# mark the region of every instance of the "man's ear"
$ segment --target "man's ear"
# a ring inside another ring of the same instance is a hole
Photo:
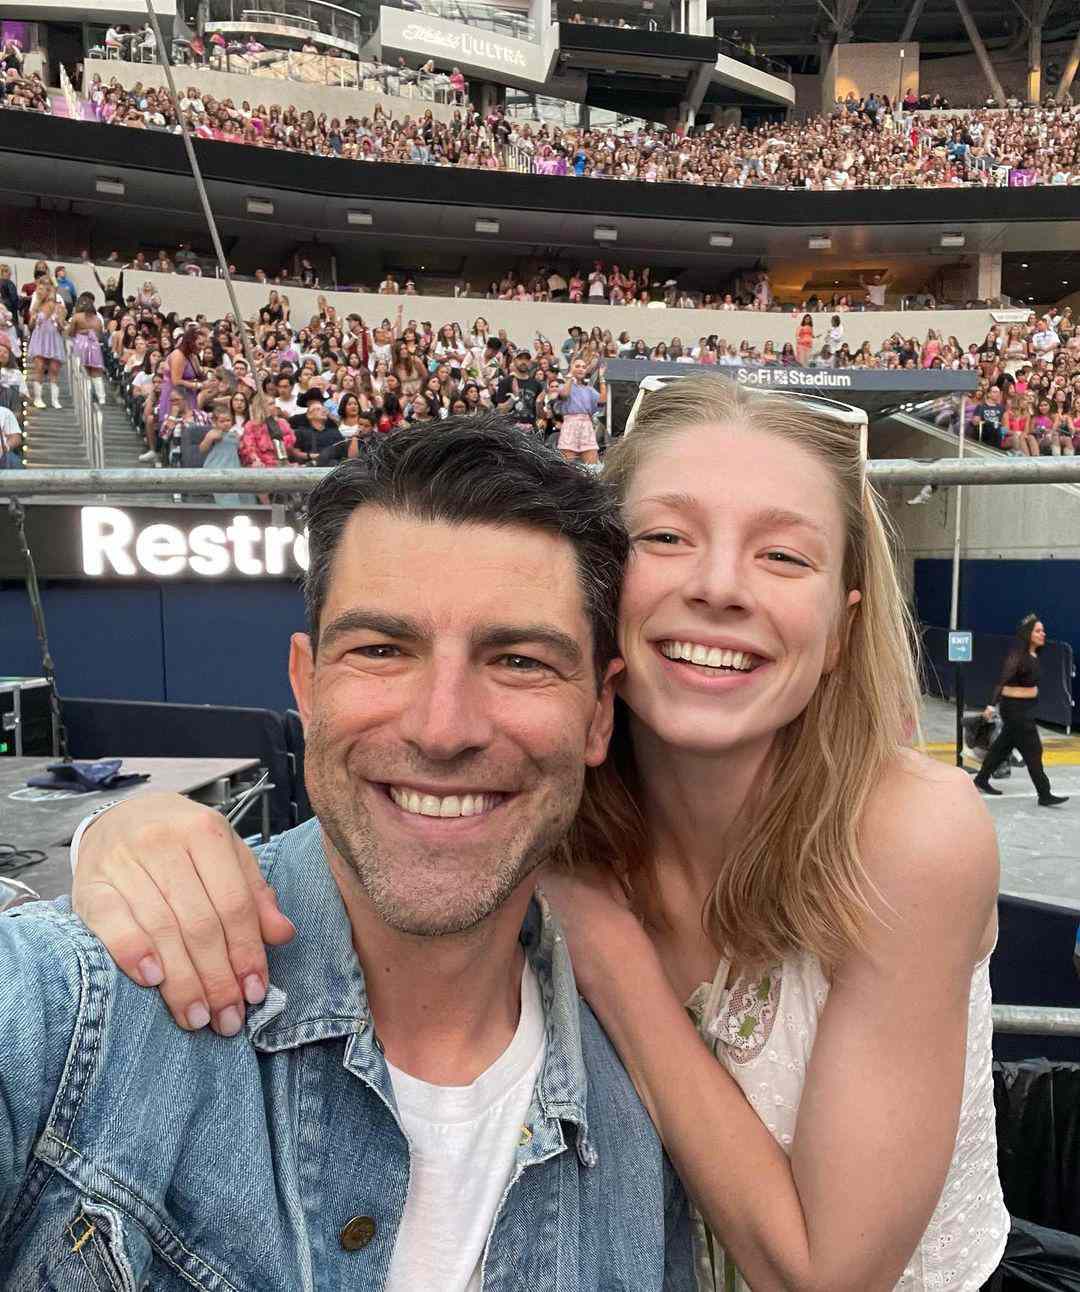
[[[615,658],[608,666],[597,697],[595,710],[589,725],[586,739],[585,760],[587,766],[593,767],[598,766],[605,760],[613,729],[614,717],[615,685],[617,677],[626,670],[622,658]]]
[[[842,653],[846,651],[857,607],[863,598],[860,590],[852,589],[847,595],[845,606],[827,655],[824,672],[831,673],[837,668]]]
[[[305,633],[294,633],[290,639],[289,676],[294,696],[303,726],[307,729],[313,704],[315,654],[310,637]]]

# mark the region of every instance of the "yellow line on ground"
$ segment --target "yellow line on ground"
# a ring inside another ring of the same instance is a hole
[[[1061,751],[1051,746],[1045,746],[1043,760],[1045,766],[1080,766],[1080,751],[1065,750]],[[955,763],[955,746],[935,743],[921,747],[922,751],[935,760],[949,764]],[[973,766],[977,764],[969,757],[966,761]],[[1014,770],[1023,771],[1022,767]]]

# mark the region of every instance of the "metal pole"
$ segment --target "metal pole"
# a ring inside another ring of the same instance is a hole
[[[966,0],[954,0],[955,4],[986,80],[999,107],[1004,108],[1006,104],[1006,97],[1000,81],[990,59]]]
[[[1080,1009],[1066,1008],[994,1004],[993,1009],[993,1025],[995,1033],[1010,1033],[1038,1035],[1080,1036]]]
[[[963,507],[963,486],[957,486],[955,492],[955,516],[950,616],[950,630],[957,630],[958,624]],[[965,679],[963,662],[955,664],[955,703],[956,717],[955,750],[956,767],[963,767],[963,724]],[[966,433],[966,395],[960,394],[957,463],[963,463]]]
[[[913,38],[915,28],[920,18],[925,4],[925,0],[913,0],[900,36],[900,42],[907,42]]]
[[[959,591],[963,502],[963,489],[958,484],[955,495],[955,506],[950,619],[950,630],[956,630],[958,626]],[[960,395],[960,421],[958,439],[957,464],[963,463],[965,440],[966,395]]]
[[[217,228],[185,118],[181,110],[169,53],[166,49],[163,35],[152,0],[146,0],[147,12],[154,31],[157,51],[165,75],[199,198],[205,216],[221,274],[224,280],[251,377],[256,379],[256,366],[253,352],[238,302]]]
[[[1064,102],[1068,95],[1080,64],[1080,31],[1078,31],[1070,51],[1062,77],[1055,95],[1055,101],[1060,104]]]
[[[0,472],[0,497],[49,497],[71,501],[106,496],[187,493],[198,495],[214,493],[253,492],[255,482],[251,469],[114,469],[96,470],[57,468]],[[921,462],[909,459],[870,460],[867,464],[867,476],[876,487],[933,484],[940,486],[1080,484],[1080,456],[993,460],[967,457],[961,463],[953,459]],[[330,468],[265,468],[258,473],[259,492],[297,494],[311,491]]]
[[[70,762],[68,738],[63,716],[55,673],[55,665],[48,642],[46,624],[34,558],[26,532],[24,506],[17,498],[11,498],[8,504],[15,526],[18,540],[25,563],[25,582],[42,661],[42,669],[46,680],[51,714],[53,738],[53,755],[65,762]]]

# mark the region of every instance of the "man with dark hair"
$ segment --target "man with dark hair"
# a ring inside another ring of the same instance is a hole
[[[576,989],[566,947],[550,912],[532,898],[537,872],[559,846],[577,810],[586,767],[603,761],[613,719],[618,595],[629,544],[614,498],[599,481],[494,419],[451,419],[429,430],[382,437],[366,458],[348,460],[315,488],[308,507],[307,633],[292,637],[289,671],[306,734],[306,783],[316,818],[272,840],[257,857],[262,879],[275,887],[282,915],[241,885],[270,943],[269,978],[245,974],[246,1019],[227,955],[222,976],[180,965],[163,902],[128,922],[93,858],[130,816],[122,803],[86,830],[84,872],[97,874],[82,912],[139,987],[63,904],[25,906],[0,919],[0,1217],[0,1263],[15,1286],[308,1289],[360,1288],[393,1292],[549,1292],[606,1288],[690,1292],[694,1286],[686,1202],[625,1070]],[[156,878],[182,911],[223,891],[221,867],[197,875],[184,861],[230,833],[214,812],[159,796],[143,805],[186,813],[178,835],[160,823],[141,839],[180,843]]]
[[[507,374],[499,382],[496,390],[495,403],[499,412],[504,414],[520,429],[530,429],[535,426],[537,400],[543,389],[541,382],[537,380],[530,353],[527,349],[519,349],[515,353]]]

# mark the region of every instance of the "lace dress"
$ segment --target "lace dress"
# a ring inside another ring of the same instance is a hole
[[[964,1083],[957,1137],[943,1191],[922,1239],[895,1287],[896,1292],[978,1292],[1000,1263],[1010,1225],[999,1182],[991,1062],[992,1019],[988,956],[974,967],[970,995]],[[803,953],[756,977],[739,979],[727,990],[728,965],[722,961],[713,984],[702,983],[686,1005],[708,1046],[738,1084],[756,1113],[784,1149],[790,1153],[808,1063],[829,987],[817,958]],[[694,1243],[699,1292],[751,1292],[698,1215],[694,1216]]]

